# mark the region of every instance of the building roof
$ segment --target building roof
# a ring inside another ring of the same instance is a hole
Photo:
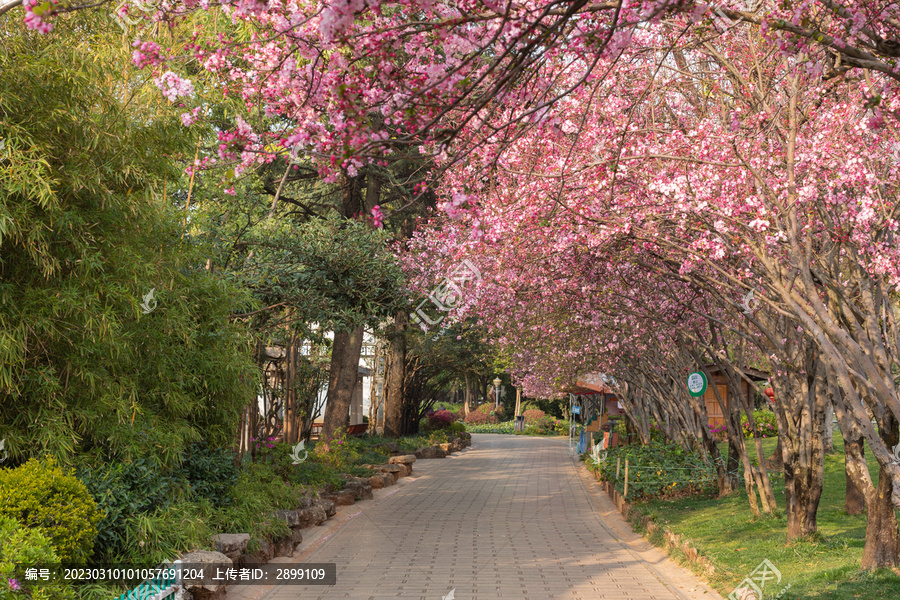
[[[740,369],[748,378],[754,381],[767,381],[770,377],[770,373],[747,367],[744,367]],[[722,370],[711,364],[703,365],[703,369],[707,370],[712,375],[718,374]]]

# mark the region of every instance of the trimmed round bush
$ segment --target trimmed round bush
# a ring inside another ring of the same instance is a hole
[[[0,470],[0,516],[10,517],[22,525],[42,533],[51,543],[61,564],[84,565],[91,556],[101,515],[94,500],[83,483],[70,471],[66,472],[51,458],[41,460],[31,459],[19,468]]]
[[[541,419],[545,417],[546,415],[544,411],[537,409],[529,409],[522,412],[525,422],[527,423]]]
[[[494,424],[499,423],[499,419],[495,416],[476,411],[468,414],[465,418],[465,423],[468,424],[475,425]]]

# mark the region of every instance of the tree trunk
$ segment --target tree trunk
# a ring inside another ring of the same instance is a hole
[[[872,499],[866,503],[866,544],[863,548],[862,566],[863,571],[897,566],[900,562],[900,537],[897,532],[897,513],[891,500],[891,492],[893,487],[890,476],[881,468],[878,474],[878,486]]]
[[[726,458],[721,456],[716,441],[710,436],[704,436],[703,442],[706,446],[708,454],[711,461],[715,466],[717,473],[718,496],[723,497],[729,495],[734,492],[734,488],[726,467]]]
[[[767,468],[774,471],[783,471],[784,466],[783,457],[783,447],[781,439],[779,435],[775,450],[771,456],[766,460]]]
[[[738,476],[741,458],[741,448],[739,448],[737,443],[729,436],[728,449],[728,454],[726,467],[727,471],[727,476],[729,480],[729,484],[732,489],[738,489],[739,484],[739,474]]]
[[[300,359],[298,344],[298,337],[296,333],[291,335],[286,357],[286,385],[284,407],[284,442],[292,445],[300,441],[303,424],[303,418],[298,391],[297,370]]]
[[[851,474],[851,461],[855,460],[861,465],[865,465],[865,449],[863,440],[861,435],[854,438],[849,436],[845,441],[845,510],[848,515],[857,515],[862,513],[866,505],[865,497],[856,484],[854,478]]]
[[[629,419],[626,414],[625,427],[625,442],[628,444],[633,444],[636,438],[640,438],[637,432],[634,424],[630,418]],[[646,443],[641,439],[640,441],[641,445],[649,445],[649,439]]]
[[[408,323],[408,316],[406,312],[401,311],[396,314],[389,336],[390,344],[389,351],[390,355],[389,368],[385,383],[386,387],[384,409],[384,437],[400,437],[404,431],[403,418],[403,391],[406,374],[406,340],[405,333]]]
[[[831,402],[829,401],[826,407],[825,419],[824,426],[825,426],[824,433],[824,450],[827,454],[834,450],[833,432],[834,430],[834,410]]]
[[[861,564],[863,570],[894,567],[900,564],[900,535],[895,507],[892,501],[893,484],[890,475],[884,468],[880,467],[878,484],[874,496],[867,500],[867,516],[866,539]],[[887,447],[895,447],[898,442],[898,424],[890,412],[885,412],[879,424],[880,437]]]
[[[467,372],[465,375],[465,387],[463,397],[463,415],[464,417],[468,415],[470,411],[470,377]]]
[[[358,375],[359,361],[362,347],[363,333],[363,327],[359,326],[351,332],[335,332],[331,358],[327,402],[320,440],[327,447],[330,441],[338,434],[339,430],[347,428],[349,424],[349,411]]]
[[[484,404],[492,401],[489,395],[490,390],[490,386],[491,376],[483,376],[477,378],[477,382],[480,389],[479,390],[480,401],[479,404]]]
[[[777,412],[779,423],[779,436],[783,446],[784,475],[788,541],[808,536],[817,531],[817,511],[822,492],[824,476],[824,420],[827,390],[824,364],[815,357],[811,350],[807,352],[806,375],[796,373],[773,379],[773,385],[783,384],[775,393],[788,400],[784,403],[791,411],[782,410]]]
[[[837,384],[836,378],[830,377],[834,410],[845,441],[845,467],[847,492],[845,502],[845,508],[849,514],[857,514],[861,511],[860,500],[864,503],[867,514],[866,534],[861,567],[868,570],[884,567],[892,567],[900,564],[900,538],[895,509],[891,497],[893,485],[888,474],[880,467],[878,486],[874,485],[865,459],[864,438],[859,424],[849,413],[845,398]],[[891,446],[895,445],[898,439],[897,422],[886,412],[879,426],[879,433],[883,442]]]
[[[822,491],[822,483],[821,476],[817,478],[813,470],[806,466],[792,465],[785,459],[785,474],[786,486],[785,490],[787,521],[787,539],[791,540],[808,536],[814,534],[817,530],[817,510]],[[792,461],[798,463],[801,461]]]
[[[889,475],[881,468],[879,474],[879,480],[875,495],[867,504],[867,519],[865,544],[861,564],[862,570],[871,570],[879,568],[890,568],[900,564],[900,536],[898,536],[898,524],[895,508],[891,501],[892,483]]]

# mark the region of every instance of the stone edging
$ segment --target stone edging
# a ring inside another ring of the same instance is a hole
[[[708,577],[715,573],[715,567],[710,560],[700,554],[699,550],[693,546],[689,540],[665,527],[661,526],[648,516],[638,514],[610,482],[600,480],[596,473],[589,471],[599,483],[603,489],[607,493],[626,522],[632,522],[637,519],[649,536],[659,531],[664,538],[666,550],[670,552],[676,549],[682,552],[688,561],[701,568]]]
[[[394,485],[400,478],[412,475],[414,462],[418,459],[443,458],[453,452],[462,450],[471,444],[471,434],[463,433],[449,443],[420,448],[413,454],[401,455],[398,449],[388,449],[392,455],[387,464],[371,467],[379,473],[368,478],[345,476],[345,487],[340,490],[322,493],[320,498],[303,497],[300,506],[295,510],[282,509],[273,512],[272,516],[286,521],[291,528],[291,533],[283,538],[271,541],[263,539],[255,541],[256,550],[250,553],[247,549],[252,537],[247,533],[230,534],[218,534],[212,537],[214,551],[201,550],[185,554],[180,558],[184,564],[212,564],[225,567],[240,567],[245,564],[264,564],[276,557],[291,557],[303,539],[301,529],[321,525],[335,515],[337,507],[351,505],[360,500],[373,499],[373,490]],[[204,581],[186,581],[184,583],[184,600],[221,600],[225,598],[227,585]]]

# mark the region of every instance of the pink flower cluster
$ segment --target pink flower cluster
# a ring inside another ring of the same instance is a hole
[[[466,208],[468,202],[474,198],[470,196],[459,192],[455,192],[451,194],[450,199],[444,202],[439,205],[448,217],[455,220],[464,217],[468,212]]]
[[[371,210],[371,213],[374,226],[379,229],[383,227],[383,222],[384,216],[379,205],[375,205]]]
[[[197,121],[197,116],[201,110],[202,107],[198,106],[193,109],[192,111],[183,113],[181,115],[181,120],[184,126],[188,127]]]
[[[56,0],[49,0],[49,8],[43,7],[45,1],[41,0],[24,0],[23,5],[26,14],[24,20],[25,24],[28,29],[37,31],[46,34],[53,30],[54,24],[46,20],[42,17],[53,14],[53,10],[56,5]]]
[[[134,65],[141,69],[148,65],[156,66],[161,63],[160,54],[160,47],[155,42],[149,41],[143,42],[137,38],[132,45],[135,49],[132,55],[132,61]]]
[[[191,81],[180,77],[172,71],[167,71],[162,75],[154,79],[154,83],[163,93],[166,98],[173,102],[179,97],[186,97],[191,95],[195,92]]]

